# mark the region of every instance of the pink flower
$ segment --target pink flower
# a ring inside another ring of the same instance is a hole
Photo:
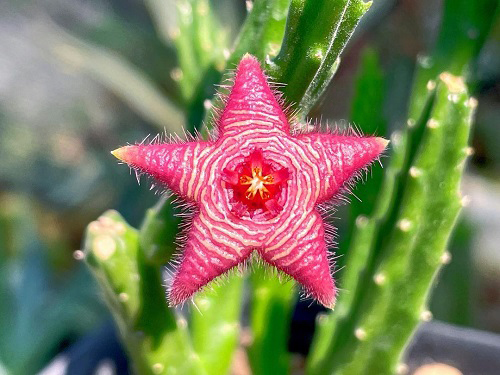
[[[345,190],[361,171],[380,156],[389,141],[382,138],[323,133],[291,134],[289,121],[282,108],[280,100],[270,87],[257,59],[247,54],[239,63],[230,94],[217,122],[219,136],[210,141],[126,146],[112,152],[115,156],[139,171],[149,174],[186,200],[195,203],[198,209],[192,221],[181,261],[169,290],[169,301],[171,305],[181,304],[212,280],[246,260],[255,251],[268,263],[297,280],[308,294],[324,305],[333,308],[337,291],[332,275],[332,264],[329,260],[324,220],[318,210],[318,204],[327,202]]]

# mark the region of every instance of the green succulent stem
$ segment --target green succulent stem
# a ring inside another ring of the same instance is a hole
[[[205,370],[199,357],[193,349],[187,328],[186,320],[168,307],[163,287],[160,267],[148,264],[145,260],[139,244],[139,232],[128,225],[116,211],[108,211],[88,226],[84,244],[85,259],[99,283],[106,301],[113,315],[123,341],[133,361],[136,371],[141,374],[168,374],[173,372],[187,374],[204,374]]]
[[[278,53],[285,30],[285,23],[289,8],[290,0],[255,0],[250,10],[241,29],[228,62],[229,67],[236,65],[239,60],[246,53],[252,54],[263,61],[269,56],[274,56]]]
[[[353,257],[370,254],[357,289],[353,284],[355,296],[342,299],[340,316],[320,327],[326,331],[318,335],[317,350],[326,355],[310,363],[310,374],[334,373],[343,374],[357,374],[371,371],[382,374],[394,373],[403,348],[419,321],[428,319],[430,313],[425,306],[429,288],[441,264],[440,260],[446,249],[446,245],[460,208],[459,184],[467,152],[467,145],[474,103],[469,97],[462,78],[443,72],[436,88],[432,87],[422,116],[405,138],[406,146],[400,148],[396,141],[391,174],[387,175],[386,181],[394,185],[390,190],[383,187],[380,191],[393,197],[389,204],[382,198],[380,208],[376,210],[372,219],[368,219],[356,236],[372,232],[372,237],[359,246],[358,240],[353,243],[349,253],[348,265]],[[355,274],[361,274],[357,266],[348,276],[347,281],[352,280]],[[334,341],[326,339],[327,332],[335,332]],[[334,355],[337,361],[328,360]]]
[[[308,375],[337,374],[391,374],[395,372],[405,346],[418,324],[432,317],[426,305],[430,288],[443,262],[448,241],[462,204],[459,187],[465,160],[470,151],[467,145],[475,102],[469,95],[467,85],[467,67],[477,55],[498,13],[498,0],[446,0],[438,41],[429,56],[420,56],[409,108],[406,129],[392,134],[390,164],[368,184],[354,192],[365,202],[352,202],[350,226],[354,228],[340,248],[347,265],[341,273],[341,292],[334,312],[320,316],[307,364]],[[178,67],[171,72],[181,94],[186,118],[145,75],[110,51],[85,43],[66,35],[56,38],[54,53],[69,65],[87,72],[115,92],[148,121],[173,132],[198,130],[204,115],[206,125],[201,133],[207,138],[216,109],[222,107],[222,99],[212,99],[213,83],[221,82],[223,68],[233,68],[246,52],[257,56],[271,79],[287,85],[279,89],[301,123],[324,93],[340,62],[340,55],[371,3],[358,0],[254,0],[232,49],[228,48],[226,32],[213,11],[209,0],[181,0],[173,4],[177,17],[177,27],[171,27],[164,19],[168,8],[163,1],[147,0],[164,43],[176,46]],[[133,228],[116,212],[110,210],[88,226],[84,244],[85,260],[96,277],[138,374],[224,374],[229,372],[238,341],[245,281],[237,271],[228,275],[228,280],[196,295],[189,321],[166,303],[161,267],[172,258],[179,220],[175,218],[170,199],[165,197],[147,212],[139,231]],[[248,350],[250,366],[255,374],[285,374],[291,372],[287,344],[291,316],[296,296],[294,282],[283,283],[257,265],[250,276],[250,325],[252,341]],[[350,118],[364,133],[384,135],[387,125],[383,114],[384,78],[375,53],[369,52],[363,56]]]
[[[242,295],[244,279],[242,273],[232,270],[230,275],[219,285],[215,285],[198,294],[194,299],[195,310],[192,312],[190,324],[194,348],[199,355],[208,375],[228,374],[231,365],[233,354],[237,346],[240,332],[240,322],[242,307]]]
[[[395,371],[400,352],[419,321],[430,319],[430,314],[425,306],[429,289],[435,275],[441,266],[447,243],[461,206],[459,187],[460,179],[467,154],[467,145],[473,107],[461,78],[446,73],[441,75],[436,92],[435,102],[419,147],[406,178],[406,186],[396,226],[393,230],[381,261],[378,266],[374,275],[375,285],[370,287],[371,292],[376,294],[373,300],[380,300],[384,303],[377,302],[365,307],[356,329],[366,332],[353,354],[358,359],[338,369],[340,374],[352,374],[369,369],[378,373],[390,373]],[[383,282],[376,282],[379,275],[385,276]],[[396,325],[392,324],[396,317],[400,323]]]
[[[286,282],[279,275],[273,274],[266,266],[258,264],[254,268],[250,276],[252,291],[250,313],[250,320],[252,331],[252,343],[249,349],[250,366],[255,374],[284,374],[289,373],[290,365],[287,347],[292,314],[296,297],[295,282],[290,280]]]
[[[289,12],[285,34],[280,52],[270,64],[270,74],[279,82],[284,82],[288,84],[282,90],[287,101],[297,106],[303,119],[322,95],[335,72],[339,63],[339,57],[363,14],[369,9],[371,2],[367,3],[360,0],[317,0],[313,1],[297,0],[292,0]]]
[[[431,315],[425,306],[430,287],[438,270],[460,207],[459,182],[468,148],[467,142],[475,100],[469,98],[462,74],[466,71],[466,66],[477,54],[487,35],[498,6],[498,1],[482,0],[474,3],[460,0],[445,2],[443,21],[439,38],[432,55],[420,57],[408,112],[407,131],[393,133],[391,145],[392,155],[372,213],[368,212],[368,217],[358,218],[346,258],[347,267],[342,275],[342,287],[348,291],[339,297],[336,314],[323,317],[318,321],[316,335],[308,364],[308,374],[346,374],[369,373],[391,374],[396,372],[396,366],[405,345],[414,329],[421,320],[429,319]],[[471,27],[477,31],[476,38],[470,38],[463,28]],[[441,73],[448,70],[452,73]]]
[[[344,256],[339,258],[340,278],[340,292],[333,314],[321,314],[316,321],[316,336],[308,360],[309,369],[320,365],[328,355],[329,342],[335,337],[336,328],[340,321],[347,320],[357,289],[362,287],[361,283],[365,269],[371,255],[371,245],[377,228],[374,220],[370,218],[379,200],[379,194],[383,175],[391,173],[386,169],[374,168],[370,173],[370,181],[366,184],[360,184],[355,188],[354,193],[358,199],[353,199],[349,207],[349,232],[340,244],[337,253]],[[382,114],[384,95],[384,79],[375,50],[366,50],[363,54],[360,68],[356,81],[356,95],[352,98],[351,119],[352,123],[365,134],[385,135],[386,123]],[[344,267],[347,263],[348,267]]]

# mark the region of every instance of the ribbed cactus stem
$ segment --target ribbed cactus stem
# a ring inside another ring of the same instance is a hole
[[[195,296],[194,301],[196,308],[192,311],[190,324],[194,349],[196,350],[208,375],[228,374],[229,370],[238,341],[240,330],[240,322],[242,305],[243,284],[244,280],[239,271],[231,271],[226,280],[220,281],[221,285],[215,285],[211,288]]]
[[[458,212],[458,200],[459,182],[466,154],[472,107],[462,78],[443,73],[437,83],[431,82],[427,88],[427,98],[420,107],[421,112],[416,121],[410,119],[408,133],[393,137],[393,154],[373,216],[357,229],[348,254],[349,267],[345,274],[345,285],[355,292],[355,296],[340,297],[338,315],[328,316],[320,322],[308,368],[309,374],[325,374],[329,373],[356,374],[372,371],[383,374],[393,373],[404,345],[420,319],[426,319],[430,316],[424,305],[434,275],[437,271]],[[364,268],[356,267],[358,259],[367,260]],[[395,321],[404,322],[394,326]]]
[[[342,325],[344,320],[349,319],[350,310],[353,303],[357,288],[362,288],[363,274],[372,255],[371,250],[374,244],[377,226],[375,218],[371,217],[375,208],[380,204],[380,195],[376,194],[380,191],[388,193],[390,200],[394,178],[386,179],[383,189],[380,189],[383,174],[387,177],[399,170],[398,166],[393,163],[383,169],[373,168],[370,174],[370,181],[366,184],[361,184],[357,186],[354,192],[360,200],[353,199],[349,206],[349,231],[340,244],[338,251],[343,256],[339,257],[341,272],[339,272],[341,292],[334,312],[330,314],[323,314],[318,317],[316,324],[316,335],[308,359],[308,370],[314,372],[314,368],[321,368],[324,360],[332,355],[330,343],[334,340],[337,326]],[[383,111],[384,88],[383,74],[376,55],[374,51],[368,50],[364,52],[359,73],[356,80],[356,94],[353,99],[351,114],[351,121],[365,132],[369,133],[384,134],[386,126]],[[398,140],[393,137],[390,149],[401,148],[401,144],[395,144]],[[345,263],[349,266],[342,267]]]
[[[431,317],[425,305],[429,289],[435,275],[441,266],[447,243],[460,209],[459,186],[465,160],[473,106],[462,79],[444,72],[438,80],[433,108],[423,130],[422,139],[405,177],[405,188],[394,226],[390,232],[378,265],[373,274],[373,284],[368,286],[367,294],[372,296],[367,303],[362,303],[359,317],[348,341],[341,352],[346,361],[336,365],[334,373],[343,374],[356,374],[370,372],[385,374],[394,373],[402,350],[405,344],[420,320],[427,320]]]
[[[136,371],[141,374],[166,374],[177,373],[198,375],[205,373],[198,356],[191,347],[187,330],[187,322],[167,306],[159,267],[148,265],[144,260],[139,244],[139,236],[137,230],[129,226],[116,211],[108,211],[88,226],[84,244],[85,259],[97,279],[117,324],[123,341],[133,361]]]
[[[260,265],[255,265],[250,278],[252,289],[250,315],[250,323],[252,331],[252,343],[249,349],[250,364],[254,374],[268,375],[289,373],[289,354],[287,348],[291,318],[296,297],[295,284],[292,280],[280,280],[280,276]]]
[[[362,287],[363,275],[371,253],[376,228],[375,221],[364,216],[359,216],[356,222],[356,231],[347,255],[349,268],[345,270],[342,280],[342,289],[344,292],[340,294],[337,304],[333,313],[319,315],[316,321],[316,331],[308,359],[307,366],[307,374],[319,374],[328,373],[323,371],[324,366],[332,360],[335,356],[334,350],[336,350],[334,344],[338,327],[346,324],[349,319],[349,313],[355,297],[355,291]]]
[[[285,23],[288,12],[290,0],[254,0],[249,12],[241,29],[228,62],[229,66],[236,64],[241,57],[246,53],[251,53],[261,60],[265,60],[268,55],[272,57],[278,53],[285,30]]]
[[[371,7],[371,2],[366,3],[360,0],[340,0],[336,1],[322,0],[311,2],[303,0],[292,0],[290,7],[286,30],[282,47],[279,54],[270,64],[270,72],[278,82],[287,82],[287,86],[283,90],[285,96],[289,102],[297,104],[303,116],[307,114],[323,93],[334,74],[339,62],[339,56],[351,36],[361,17]]]
[[[427,320],[432,317],[425,306],[432,281],[442,265],[447,243],[462,204],[460,192],[460,181],[467,155],[467,146],[475,101],[469,98],[462,78],[442,73],[436,95],[436,102],[432,116],[427,125],[429,128],[414,164],[410,169],[409,179],[422,180],[425,192],[424,204],[421,208],[423,220],[418,229],[417,237],[405,270],[405,277],[398,280],[393,287],[390,301],[391,313],[386,315],[383,324],[387,326],[397,317],[402,322],[391,332],[396,343],[391,349],[382,351],[377,347],[372,355],[387,360],[385,366],[389,371],[395,368],[399,354],[396,348],[402,347],[420,320]],[[434,156],[427,151],[434,148],[438,149]]]

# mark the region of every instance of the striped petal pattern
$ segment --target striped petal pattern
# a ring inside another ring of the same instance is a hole
[[[334,308],[336,289],[332,274],[333,265],[328,256],[328,244],[324,220],[316,207],[345,190],[361,170],[377,159],[389,143],[383,138],[320,133],[293,135],[278,96],[270,87],[257,59],[247,54],[239,64],[231,91],[217,124],[219,128],[217,139],[206,141],[127,146],[114,151],[114,155],[131,166],[165,184],[183,198],[195,202],[198,208],[187,236],[180,263],[169,289],[169,300],[171,305],[181,304],[212,280],[243,262],[255,251],[268,263],[297,280],[308,294],[327,307]]]

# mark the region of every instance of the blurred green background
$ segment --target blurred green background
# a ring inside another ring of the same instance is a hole
[[[190,129],[198,128],[204,115],[204,100],[214,92],[191,92],[179,89],[176,48],[169,42],[168,32],[175,29],[176,13],[173,0],[168,1],[172,10],[160,16],[171,29],[162,29],[151,15],[152,0],[3,0],[0,7],[0,373],[34,373],[42,368],[57,354],[108,319],[108,313],[85,266],[75,259],[86,224],[109,208],[117,209],[132,226],[138,226],[144,214],[158,199],[145,182],[139,186],[126,167],[119,167],[108,151],[167,129],[179,129],[183,122]],[[470,202],[465,209],[449,250],[453,260],[440,275],[440,282],[434,291],[431,309],[436,319],[500,333],[500,171],[500,23],[497,18],[489,38],[470,68],[469,85],[479,103],[472,142],[474,151],[462,189]],[[380,61],[380,87],[365,89],[385,91],[384,112],[373,114],[375,133],[379,122],[386,122],[391,130],[400,128],[405,120],[412,77],[419,54],[433,48],[440,21],[442,2],[438,0],[376,0],[343,54],[342,63],[327,93],[312,114],[313,118],[344,123],[349,117],[359,64],[369,47],[371,57]],[[211,1],[226,34],[212,52],[224,54],[222,46],[230,44],[246,13],[246,1]],[[341,209],[335,222],[342,240],[346,213]],[[220,71],[205,76],[209,87],[220,80]],[[167,105],[154,101],[157,95],[168,98]],[[469,32],[472,39],[477,31],[471,28]],[[87,41],[82,46],[74,37]]]

